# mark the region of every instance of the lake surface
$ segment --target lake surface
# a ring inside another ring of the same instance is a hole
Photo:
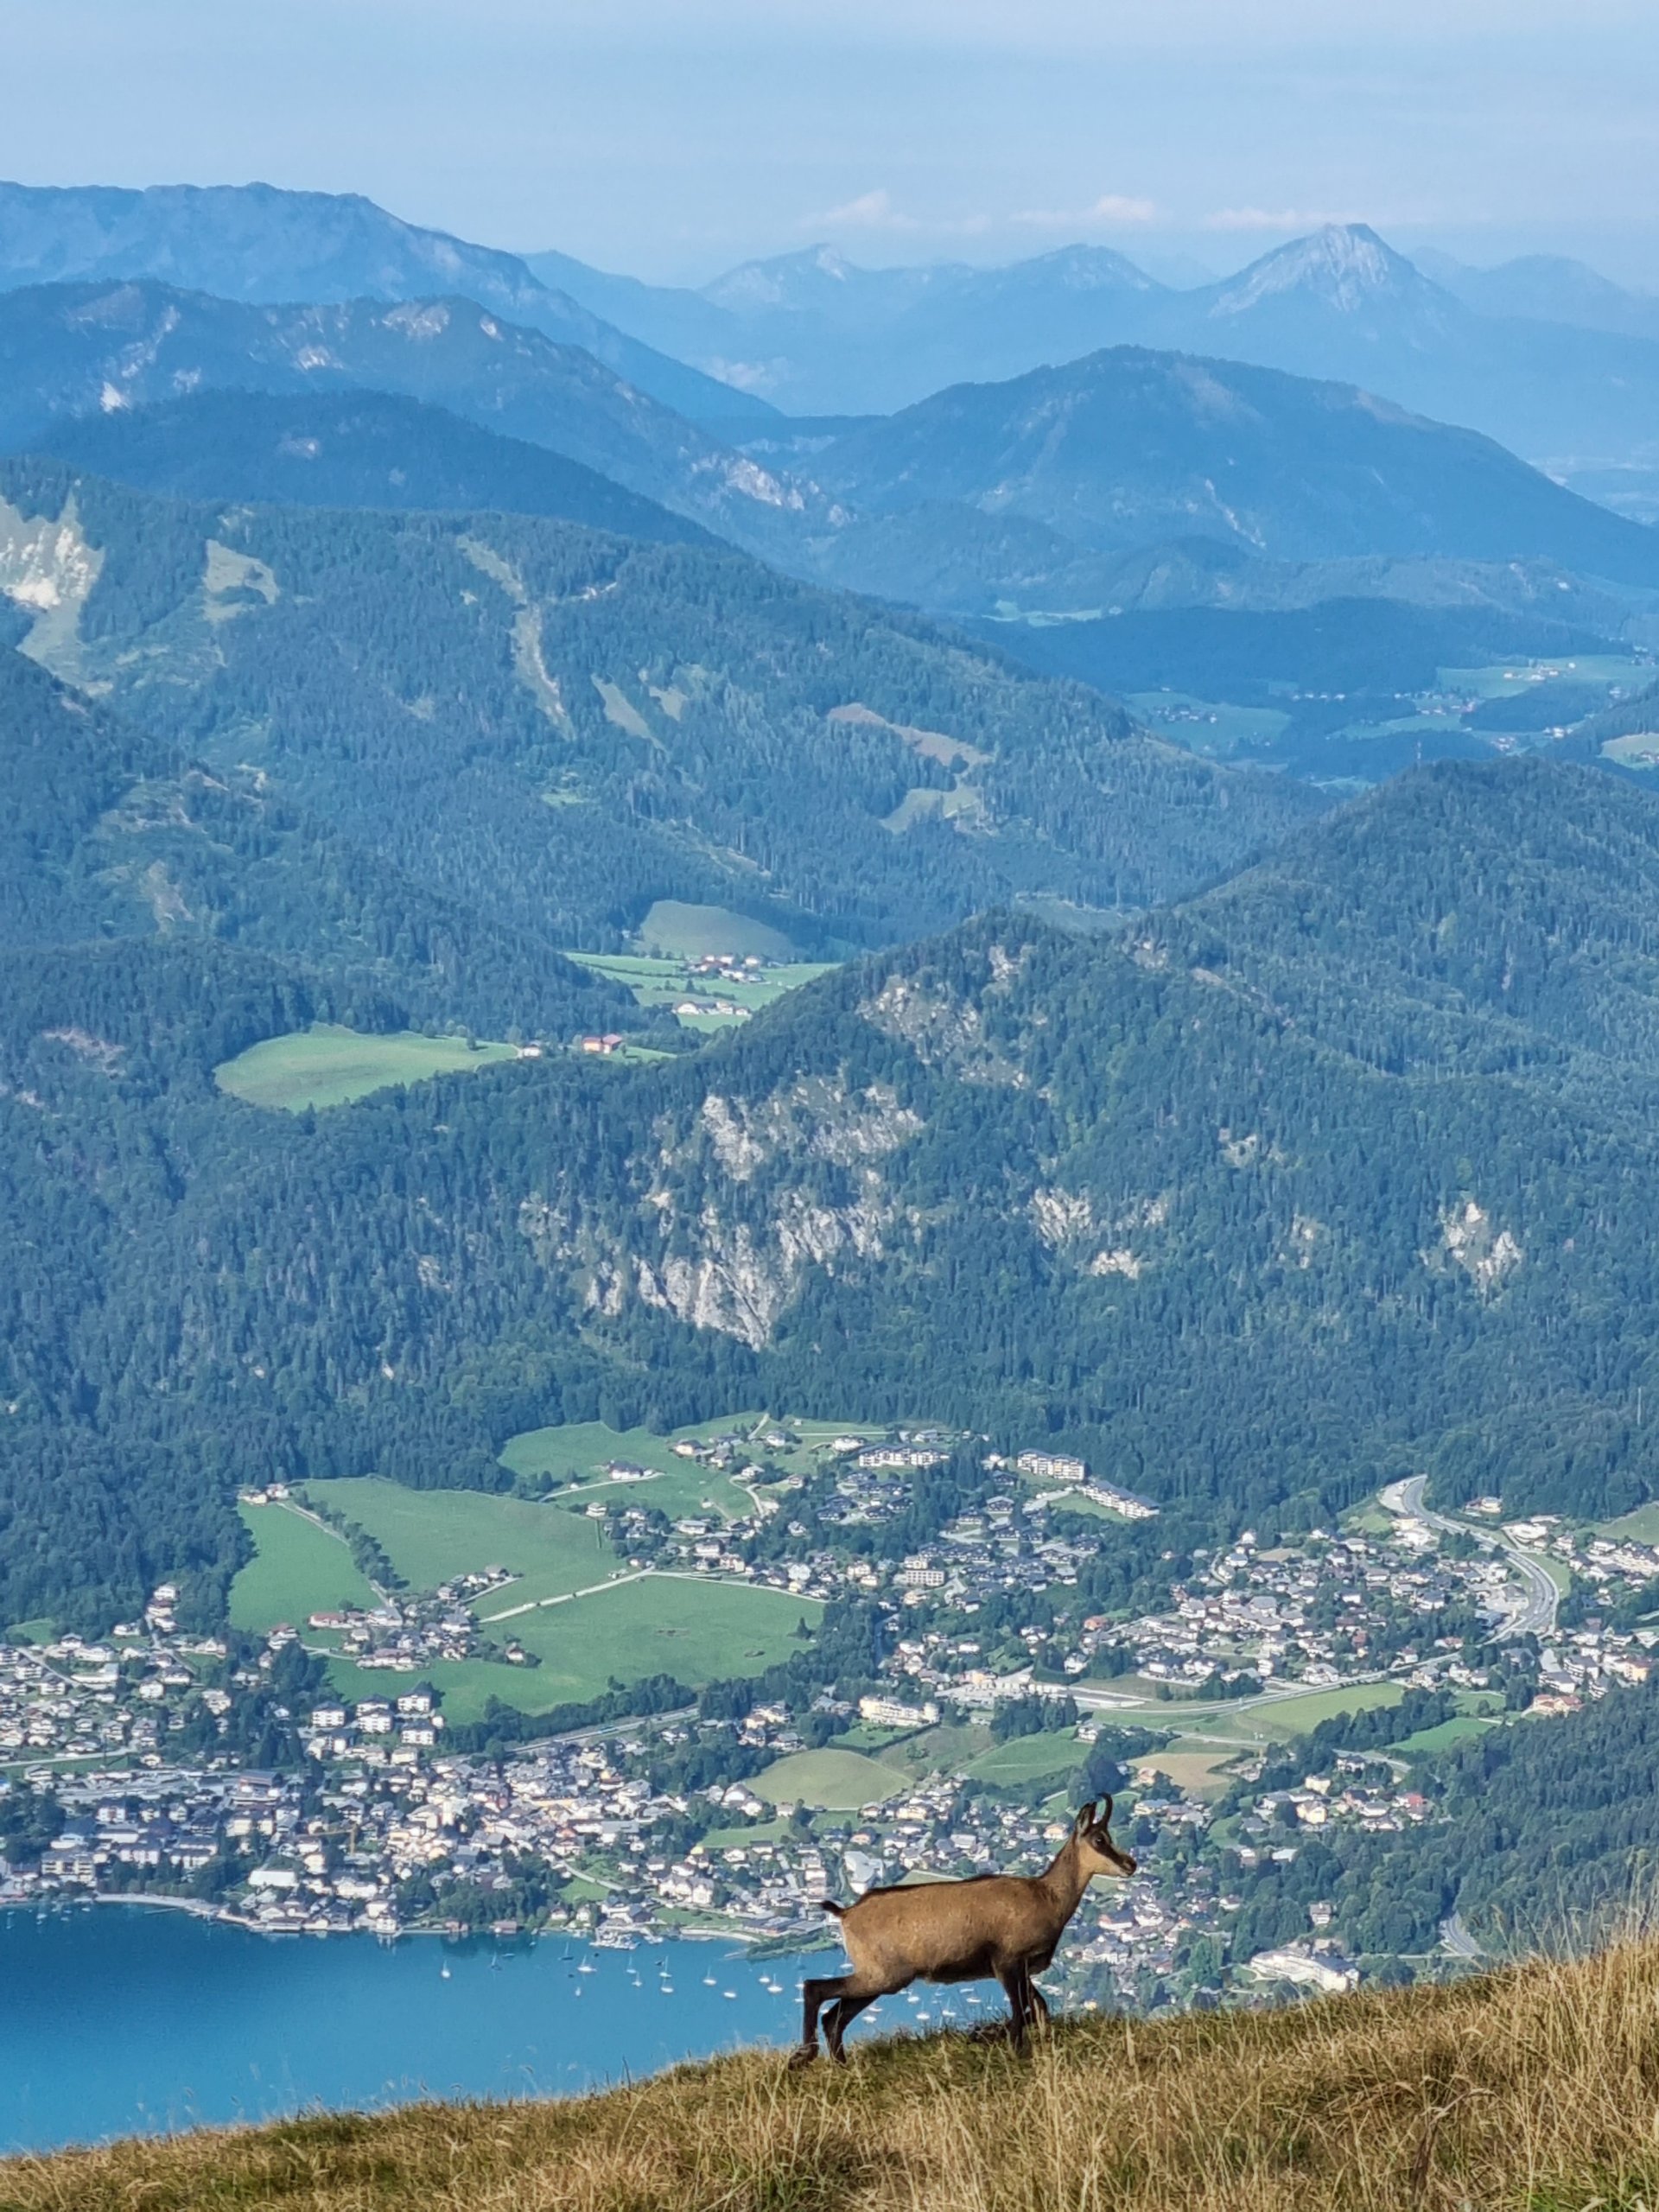
[[[533,1944],[453,1943],[418,1937],[387,1946],[366,1936],[269,1938],[162,1910],[98,1906],[36,1917],[31,1910],[0,1913],[0,2153],[199,2124],[270,2118],[311,2107],[372,2109],[424,2096],[501,2098],[575,2092],[747,2044],[785,2044],[798,2036],[798,1980],[804,1971],[835,1972],[837,1953],[753,1961],[723,1942],[672,1941],[620,1953],[549,1937]]]

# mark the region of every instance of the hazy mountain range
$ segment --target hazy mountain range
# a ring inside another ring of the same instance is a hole
[[[228,300],[265,304],[337,303],[367,298],[391,302],[461,296],[563,345],[578,346],[639,388],[695,418],[764,414],[761,404],[610,326],[574,300],[544,284],[515,256],[404,222],[360,195],[289,191],[259,184],[234,187],[170,186],[139,191],[102,187],[48,188],[0,182],[0,288],[142,276]]]
[[[1521,263],[1486,273],[1437,263],[1438,282],[1363,226],[1336,226],[1275,249],[1234,276],[1188,291],[1161,285],[1109,248],[1073,246],[1010,267],[862,270],[825,247],[745,266],[696,293],[652,288],[588,271],[565,256],[532,255],[529,262],[626,327],[799,415],[890,412],[957,381],[995,381],[1121,343],[1179,350],[1352,383],[1440,420],[1474,427],[1569,477],[1616,461],[1659,468],[1659,304],[1608,284],[1576,264]]]
[[[66,417],[106,413],[212,388],[286,392],[374,389],[441,404],[476,423],[560,453],[627,488],[753,544],[786,543],[804,498],[671,409],[630,386],[588,351],[505,321],[464,298],[271,307],[232,302],[146,281],[35,286],[0,293],[0,445],[16,450],[39,442]]]
[[[318,426],[235,396],[258,390],[289,400],[375,389],[463,417],[472,434],[386,400],[327,413],[330,471],[350,446],[355,488],[346,500],[401,505],[502,505],[664,535],[626,495],[650,500],[797,574],[944,610],[983,613],[1000,605],[1094,608],[1120,602],[1100,555],[1200,540],[1274,563],[1357,558],[1500,564],[1535,561],[1630,586],[1659,586],[1659,537],[1572,494],[1483,437],[1426,421],[1357,391],[1235,365],[1122,347],[999,385],[957,386],[887,419],[785,424],[734,448],[622,383],[590,355],[503,322],[462,300],[268,308],[136,283],[36,286],[0,295],[0,444],[53,449],[145,486],[218,498],[303,497],[324,452]],[[522,446],[544,447],[591,474],[556,488]],[[624,487],[608,512],[594,475]],[[518,442],[497,454],[480,440],[485,429]]]

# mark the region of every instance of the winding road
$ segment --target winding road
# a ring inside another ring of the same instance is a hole
[[[1522,1608],[1497,1632],[1499,1641],[1529,1633],[1546,1638],[1554,1632],[1560,1592],[1556,1582],[1537,1556],[1521,1547],[1503,1529],[1484,1529],[1427,1509],[1423,1502],[1427,1478],[1419,1475],[1385,1487],[1379,1495],[1382,1509],[1395,1515],[1416,1518],[1444,1532],[1460,1532],[1473,1537],[1484,1548],[1503,1553],[1517,1570],[1526,1590]]]

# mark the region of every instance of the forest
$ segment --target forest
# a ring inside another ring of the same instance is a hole
[[[698,1053],[626,1068],[552,1054],[296,1117],[263,1113],[216,1092],[215,1058],[264,1029],[339,1007],[334,986],[184,935],[29,957],[0,1025],[0,1169],[8,1261],[0,1281],[0,1612],[103,1623],[166,1574],[213,1618],[244,1542],[228,1501],[239,1481],[377,1471],[412,1484],[506,1486],[505,1437],[560,1419],[668,1427],[742,1405],[788,1404],[829,1419],[932,1416],[1014,1448],[1051,1439],[1163,1509],[1101,1567],[1100,1604],[1123,1604],[1166,1552],[1236,1528],[1304,1530],[1414,1471],[1451,1502],[1498,1490],[1514,1507],[1609,1516],[1659,1489],[1655,1428],[1639,1417],[1659,1378],[1649,1246],[1659,944],[1659,803],[1595,772],[1522,762],[1429,767],[1306,831],[1272,860],[1114,938],[1076,937],[1008,913],[840,969]]]
[[[728,548],[626,540],[548,518],[189,506],[76,474],[54,461],[0,461],[0,496],[16,513],[16,539],[78,546],[77,591],[27,639],[34,656],[240,793],[251,785],[477,920],[556,948],[620,949],[657,899],[724,906],[777,928],[802,951],[835,956],[938,930],[1000,901],[1042,896],[1110,911],[1188,892],[1325,807],[1318,794],[1281,779],[1218,767],[1138,734],[1122,709],[1080,685],[1032,677],[996,652],[903,612],[788,582]]]

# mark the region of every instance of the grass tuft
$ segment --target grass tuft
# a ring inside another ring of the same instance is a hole
[[[264,2205],[287,2212],[1659,2212],[1659,1944],[1625,1942],[1580,1963],[1549,1960],[1446,1986],[1356,1995],[1268,2013],[1198,2015],[1158,2025],[1107,2019],[1059,2023],[1026,2063],[996,2041],[956,2033],[863,2043],[848,2068],[788,2072],[782,2055],[760,2052],[686,2068],[601,2095],[543,2104],[415,2107],[372,2118],[332,2116],[0,2163],[0,2212],[219,2212]]]

